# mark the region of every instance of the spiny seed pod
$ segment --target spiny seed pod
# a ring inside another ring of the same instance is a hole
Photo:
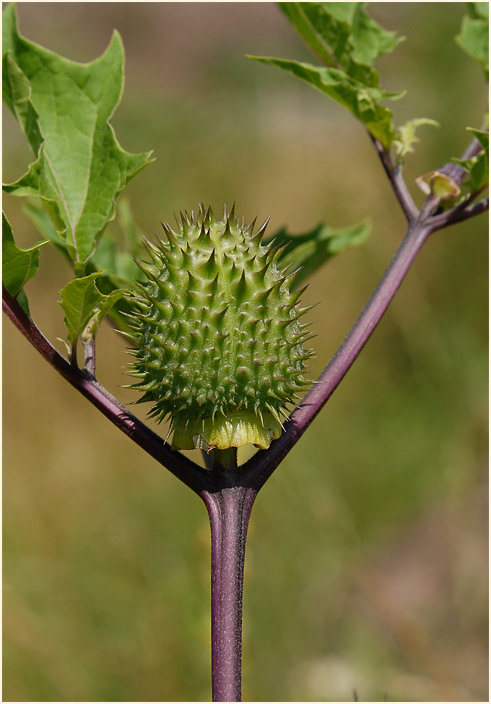
[[[306,361],[313,353],[304,349],[303,344],[313,336],[298,320],[307,308],[296,307],[301,292],[290,293],[289,284],[296,273],[288,275],[277,266],[281,250],[260,243],[267,222],[253,235],[254,222],[248,226],[236,220],[233,209],[220,220],[200,205],[197,215],[181,214],[176,232],[168,224],[162,224],[168,242],[145,243],[153,263],[137,262],[148,279],[132,298],[131,337],[136,347],[131,352],[136,358],[131,373],[141,380],[131,386],[144,393],[139,402],[154,402],[150,414],[160,421],[170,415],[174,449],[225,449],[251,443],[263,449],[282,433],[281,415],[287,417],[286,410],[308,383],[303,376]]]

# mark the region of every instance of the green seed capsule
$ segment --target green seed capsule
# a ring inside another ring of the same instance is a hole
[[[302,313],[288,287],[287,276],[277,266],[278,252],[260,243],[266,224],[253,235],[253,226],[238,222],[233,210],[218,220],[211,211],[200,206],[197,215],[181,214],[176,232],[166,224],[162,225],[168,241],[146,245],[153,263],[138,262],[148,281],[130,299],[135,308],[132,318],[133,340],[136,347],[131,373],[141,380],[131,386],[143,392],[139,402],[153,402],[150,415],[160,420],[170,416],[174,432],[172,449],[225,449],[251,443],[264,449],[281,434],[282,426],[280,418],[308,384],[304,377],[305,363],[311,354],[302,347],[306,335],[297,321]]]

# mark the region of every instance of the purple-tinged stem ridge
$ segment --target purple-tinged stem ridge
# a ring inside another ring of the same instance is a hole
[[[212,696],[214,702],[241,701],[242,613],[244,560],[248,524],[253,504],[257,494],[255,489],[243,487],[233,487],[212,493],[205,491],[201,495],[208,511],[211,529],[211,618],[212,652]]]

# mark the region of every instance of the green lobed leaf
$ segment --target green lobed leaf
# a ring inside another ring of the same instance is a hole
[[[305,42],[316,55],[328,66],[334,67],[335,65],[333,56],[323,40],[314,28],[305,11],[305,7],[308,3],[288,2],[279,2],[278,6],[286,16]]]
[[[141,278],[141,272],[134,260],[134,256],[141,256],[141,236],[137,242],[133,229],[129,235],[126,229],[130,227],[128,219],[128,204],[123,211],[118,207],[117,219],[125,235],[126,242],[130,248],[130,252],[118,249],[118,243],[110,233],[105,231],[100,237],[95,251],[87,267],[89,273],[96,271],[105,270],[106,273],[101,275],[101,279],[105,279],[113,281],[111,288],[115,288],[132,286],[136,279]],[[34,201],[25,205],[23,210],[46,239],[50,241],[70,259],[65,241],[58,233],[51,219],[43,206]],[[136,225],[131,221],[136,233]],[[127,238],[132,238],[130,243]]]
[[[374,61],[384,54],[394,51],[400,43],[404,41],[405,37],[397,37],[395,32],[386,30],[373,20],[364,10],[365,3],[356,2],[354,3],[327,3],[333,12],[338,12],[343,10],[345,5],[351,5],[352,7],[348,21],[350,21],[352,33],[352,40],[354,48],[354,52],[353,56],[355,60],[372,65]]]
[[[104,272],[95,272],[84,277],[77,278],[67,284],[60,292],[60,304],[65,314],[65,323],[68,333],[68,339],[73,344],[82,336],[87,339],[87,328],[90,324],[90,336],[94,335],[103,317],[107,314],[114,303],[124,294],[123,290],[114,291],[108,295],[101,294],[94,281]]]
[[[329,3],[308,2],[304,3],[279,3],[280,8],[307,44],[326,66],[319,66],[269,57],[249,57],[267,64],[276,66],[302,79],[350,110],[387,149],[398,136],[392,122],[392,112],[381,104],[382,100],[399,98],[404,93],[390,93],[379,88],[379,75],[371,65],[381,55],[393,50],[402,39],[383,29],[364,12],[364,3]]]
[[[480,64],[484,72],[487,79],[489,78],[489,8],[488,3],[468,3],[470,15],[463,18],[460,32],[456,39],[457,44],[472,58]]]
[[[321,3],[317,2],[295,3],[283,3],[278,4],[291,23],[310,47],[324,62],[328,66],[345,70],[351,78],[355,78],[368,85],[378,86],[378,74],[371,66],[378,57],[395,49],[403,38],[397,38],[394,32],[390,32],[382,28],[364,12],[364,3],[349,2],[343,3]]]
[[[319,225],[311,231],[302,235],[290,235],[284,227],[272,237],[277,245],[288,245],[279,260],[282,265],[290,265],[294,269],[302,267],[295,278],[295,288],[299,287],[304,281],[310,277],[328,260],[346,249],[363,243],[371,231],[371,223],[368,219],[356,225],[342,228],[332,228],[322,224]]]
[[[37,157],[26,174],[17,181],[4,187],[6,192],[20,196],[28,195],[40,198],[50,207],[59,236],[66,242],[67,250],[80,271],[93,253],[97,242],[106,224],[114,215],[115,200],[131,178],[149,163],[150,153],[130,154],[120,147],[109,121],[120,100],[123,82],[123,49],[120,35],[115,32],[107,49],[99,59],[86,64],[69,61],[25,39],[18,34],[14,7],[10,4],[3,14],[3,37],[6,102],[16,115]]]
[[[39,117],[31,101],[31,86],[26,76],[12,58],[10,52],[4,54],[2,63],[3,71],[3,98],[17,119],[28,140],[33,151],[36,155],[43,141],[39,126]]]
[[[318,67],[310,64],[268,57],[251,57],[255,60],[265,64],[274,65],[303,80],[313,86],[345,107],[388,149],[393,141],[397,138],[397,133],[392,123],[392,111],[380,104],[383,99],[397,99],[404,93],[389,93],[381,89],[366,86],[348,77],[346,73],[337,69]]]
[[[45,243],[45,241],[39,242],[30,248],[24,249],[18,247],[15,243],[11,225],[4,212],[2,214],[2,278],[3,284],[9,293],[18,299],[26,313],[29,314],[27,299],[23,291],[26,282],[34,276],[39,267],[39,247]]]
[[[87,274],[104,271],[97,280],[97,286],[101,293],[109,296],[117,290],[134,288],[136,281],[142,278],[142,273],[135,263],[132,255],[128,252],[119,250],[116,240],[108,232],[104,232],[99,241],[95,253],[86,266]],[[70,260],[65,241],[58,234],[51,219],[43,206],[34,201],[24,205],[24,211],[46,239],[50,241]],[[126,318],[122,313],[127,313],[130,309],[123,296],[114,298],[110,314],[113,324],[120,330],[127,331],[128,327]],[[127,226],[128,206],[124,210],[124,223],[121,222],[121,203],[119,203],[117,217],[123,230]],[[141,249],[141,237],[138,244]],[[140,253],[135,250],[135,255]]]

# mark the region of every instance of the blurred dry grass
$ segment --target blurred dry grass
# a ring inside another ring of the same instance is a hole
[[[244,668],[244,698],[250,700],[350,701],[354,688],[361,700],[451,701],[487,699],[487,279],[486,218],[438,234],[428,244],[371,341],[319,419],[264,488],[253,513],[246,568]],[[122,701],[205,700],[209,698],[209,543],[205,511],[193,495],[121,435],[52,371],[7,321],[4,328],[4,701]],[[315,375],[343,338],[399,242],[404,225],[368,139],[348,115],[294,79],[244,59],[245,53],[307,58],[307,54],[274,5],[267,3],[20,3],[19,14],[22,34],[75,60],[88,61],[101,53],[116,27],[126,44],[126,91],[114,122],[121,145],[134,152],[154,148],[158,161],[130,184],[129,199],[143,233],[150,235],[176,210],[210,202],[216,209],[234,200],[246,218],[272,216],[270,231],[286,223],[298,233],[324,221],[335,226],[373,218],[373,234],[367,244],[340,257],[314,278],[306,299],[318,301]],[[408,181],[458,154],[466,145],[465,125],[477,126],[484,108],[484,87],[479,71],[453,43],[464,7],[459,3],[384,3],[370,8],[379,21],[409,38],[394,55],[379,62],[383,84],[391,89],[408,88],[408,96],[393,106],[399,121],[424,114],[442,122],[440,131],[422,130],[422,142],[407,168]],[[70,276],[55,252],[42,251],[42,269],[27,289],[33,316],[50,339],[63,336],[63,315],[55,299]],[[123,388],[126,356],[118,338],[106,328],[98,341],[98,375],[124,403],[133,399]],[[8,181],[22,173],[30,157],[19,130],[9,115],[4,118],[4,175]],[[4,200],[20,244],[37,240],[14,198]]]

